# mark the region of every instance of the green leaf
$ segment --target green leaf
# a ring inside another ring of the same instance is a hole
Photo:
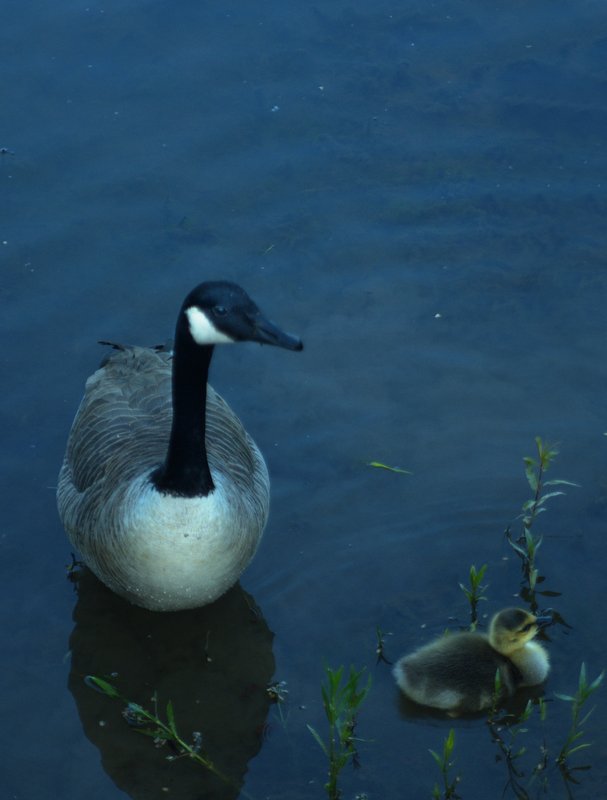
[[[336,670],[332,670],[331,668],[327,668],[327,672],[329,680],[329,684],[332,692],[334,694],[336,693],[341,682],[343,673],[343,665],[339,665],[341,666]]]
[[[449,732],[449,733],[444,743],[444,760],[448,761],[453,751],[455,743],[455,732],[453,728]]]
[[[538,576],[538,570],[534,568],[534,569],[530,570],[529,573],[529,581],[530,587],[532,591],[535,589],[536,583]]]
[[[382,469],[393,472],[401,474],[413,475],[411,471],[407,470],[397,467],[390,466],[380,462],[376,461],[367,462],[367,466]]]
[[[569,756],[578,751],[591,747],[591,743],[583,743],[574,747],[567,751],[567,755]]]
[[[578,723],[578,727],[580,727],[580,728],[585,725],[588,720],[593,713],[595,709],[596,708],[592,708]]]
[[[523,558],[527,558],[527,554],[524,548],[517,544],[511,539],[509,537],[508,541],[509,545]]]
[[[113,685],[102,679],[88,674],[84,679],[85,684],[91,688],[113,698],[123,699],[121,695]]]
[[[520,722],[526,722],[530,717],[533,711],[534,706],[531,700],[528,700],[524,710],[520,717]]]
[[[536,492],[538,487],[538,479],[535,471],[537,466],[536,462],[533,459],[527,458],[524,459],[525,467],[525,473],[530,487],[533,492]]]
[[[562,491],[552,491],[554,492],[549,492],[543,495],[538,501],[538,505],[543,504],[549,499],[556,496],[562,496],[566,493]]]
[[[541,535],[536,540],[533,536],[527,529],[524,534],[525,536],[525,540],[527,545],[528,551],[531,554],[538,550],[541,545],[543,538]]]
[[[308,729],[314,738],[321,748],[324,754],[328,757],[329,753],[325,744],[317,732],[311,725],[307,724]]]
[[[174,711],[172,702],[169,700],[166,707],[168,726],[171,732],[176,736],[178,735],[175,723]]]
[[[580,484],[570,481],[562,479],[552,479],[545,482],[544,486],[564,485],[573,487],[580,488]]]
[[[323,705],[326,715],[330,722],[332,721],[332,711],[328,693],[326,688],[323,683],[321,686],[321,692],[323,703]]]
[[[155,729],[139,727],[132,728],[135,732],[154,739],[159,738],[165,738],[162,730],[157,728]]]
[[[539,699],[539,704],[540,720],[542,723],[545,722],[547,713],[547,706],[546,701],[542,698]]]

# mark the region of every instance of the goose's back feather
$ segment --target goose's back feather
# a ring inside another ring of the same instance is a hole
[[[115,351],[87,381],[84,396],[74,420],[60,474],[57,496],[60,515],[73,545],[83,553],[86,562],[109,587],[140,604],[163,610],[196,606],[213,599],[232,585],[253,555],[266,522],[269,509],[269,477],[263,457],[233,411],[209,385],[207,392],[206,421],[207,460],[216,488],[207,498],[180,498],[157,493],[150,480],[151,472],[163,462],[167,451],[172,419],[171,378],[171,354],[139,347],[125,347]],[[197,567],[214,573],[209,585],[196,587]],[[150,602],[141,602],[148,593],[155,596]],[[167,573],[173,568],[173,589]]]
[[[81,494],[95,485],[115,485],[132,479],[146,469],[159,464],[165,456],[171,425],[172,408],[170,355],[138,347],[120,349],[108,358],[104,363],[86,382],[85,393],[75,418],[69,438],[63,469],[68,470],[73,487]]]

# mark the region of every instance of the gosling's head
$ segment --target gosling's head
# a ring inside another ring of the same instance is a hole
[[[528,642],[534,638],[540,628],[552,622],[552,617],[547,611],[537,616],[525,610],[518,608],[508,608],[499,612],[492,618],[489,630],[489,640],[492,647],[504,655],[507,656],[520,649]]]

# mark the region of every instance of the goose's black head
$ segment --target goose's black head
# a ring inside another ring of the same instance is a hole
[[[188,294],[183,304],[181,315],[194,342],[199,345],[203,346],[244,341],[253,341],[297,351],[303,349],[303,344],[300,339],[283,331],[264,316],[258,307],[241,287],[233,283],[221,281],[214,281],[200,284]]]

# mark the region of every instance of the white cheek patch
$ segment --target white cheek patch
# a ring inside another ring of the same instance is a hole
[[[230,343],[234,343],[235,340],[218,330],[207,316],[201,310],[196,307],[189,307],[185,312],[188,319],[190,333],[195,342],[200,345],[209,345]]]

